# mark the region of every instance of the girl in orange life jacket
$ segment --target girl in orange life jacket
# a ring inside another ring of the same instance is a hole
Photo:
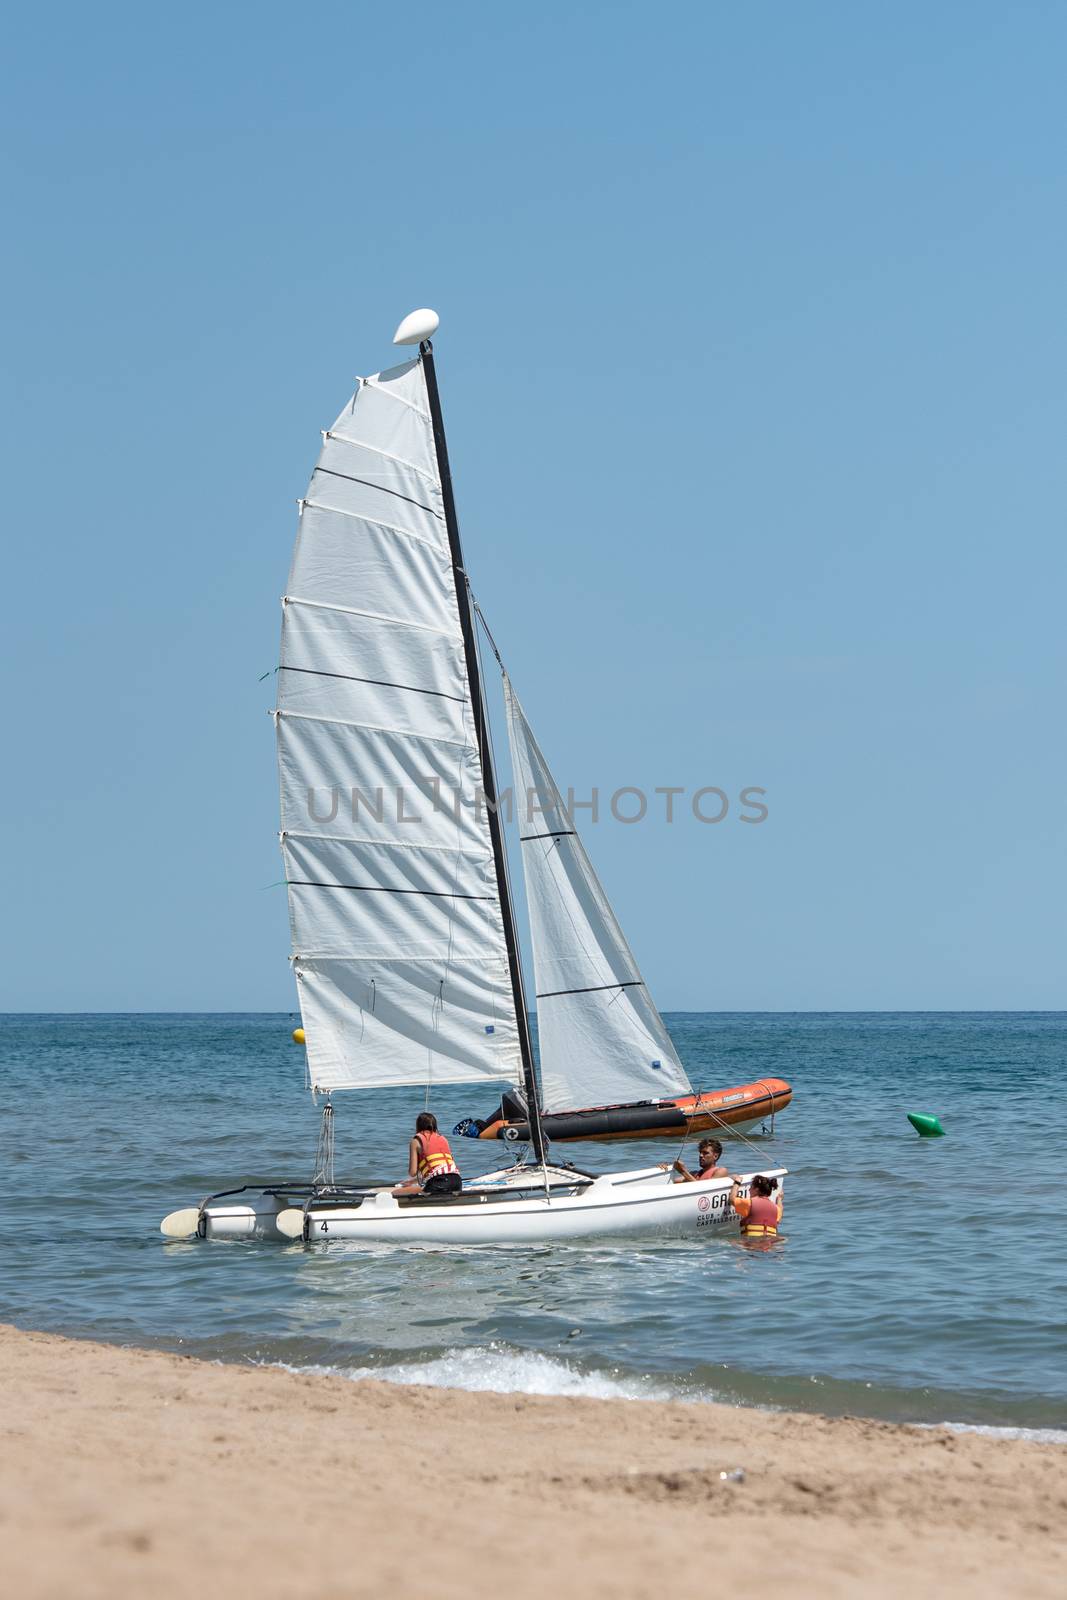
[[[733,1209],[740,1217],[742,1235],[747,1238],[776,1238],[783,1209],[781,1199],[771,1198],[778,1187],[778,1180],[757,1174],[751,1179],[749,1199],[740,1196],[738,1179],[734,1178],[730,1199]]]
[[[447,1139],[438,1132],[436,1118],[431,1112],[423,1112],[417,1116],[415,1134],[409,1144],[409,1180],[391,1191],[397,1195],[414,1193],[443,1194],[458,1192],[462,1186],[462,1180]]]

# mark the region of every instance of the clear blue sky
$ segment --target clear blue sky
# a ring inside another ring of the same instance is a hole
[[[766,787],[767,824],[598,826],[587,841],[662,1008],[1057,1008],[1065,1005],[1064,394],[1067,354],[1066,12],[1053,3],[862,6],[813,4],[57,5],[9,11],[4,96],[5,342],[4,903],[0,1009],[289,1009],[292,995],[278,851],[270,683],[296,512],[318,444],[358,374],[390,364],[393,326],[414,305],[433,304],[443,316],[437,349],[468,563],[531,719],[562,783]]]

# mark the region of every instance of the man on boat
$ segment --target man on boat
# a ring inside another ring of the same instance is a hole
[[[447,1139],[439,1133],[436,1118],[432,1113],[425,1111],[417,1116],[415,1133],[409,1144],[409,1180],[391,1190],[394,1195],[422,1193],[443,1195],[458,1192],[462,1186],[462,1179]]]
[[[696,1174],[691,1173],[680,1160],[674,1162],[674,1171],[679,1174],[681,1181],[703,1181],[709,1179],[730,1176],[728,1169],[717,1164],[722,1153],[722,1145],[717,1139],[707,1138],[700,1142],[698,1149],[701,1170]]]

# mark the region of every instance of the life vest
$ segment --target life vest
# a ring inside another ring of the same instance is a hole
[[[425,1186],[426,1182],[432,1177],[448,1174],[458,1174],[459,1170],[455,1162],[447,1139],[441,1133],[419,1132],[415,1136],[419,1149],[419,1157],[416,1174],[421,1185]]]
[[[754,1196],[750,1198],[747,1212],[741,1219],[741,1233],[747,1237],[776,1237],[779,1218],[778,1203],[774,1198],[762,1196]]]

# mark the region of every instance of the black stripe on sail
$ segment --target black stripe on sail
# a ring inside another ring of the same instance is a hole
[[[431,891],[418,889],[322,882],[307,880],[286,880],[289,886],[300,886],[336,890],[346,890],[364,892],[378,892],[394,894],[419,895],[429,897],[454,898],[467,900],[490,901],[495,897],[484,895],[459,894],[452,891]]]
[[[384,485],[370,480],[365,480],[356,476],[317,466],[315,472],[336,477],[378,490],[411,504],[441,519],[441,513],[435,509]],[[329,506],[322,509],[330,510]]]
[[[576,830],[571,829],[567,830],[557,830],[525,836],[520,836],[520,842],[527,842],[534,840],[567,836],[573,836]]]
[[[540,999],[582,993],[621,989],[634,986],[643,986],[642,980],[631,980],[622,983],[594,986],[542,993],[537,993],[536,998]]]
[[[441,691],[437,691],[396,683],[389,680],[378,680],[352,675],[282,665],[279,670],[311,675],[325,676],[331,678],[360,682],[371,685],[393,687],[406,691],[448,699],[461,704],[465,703],[463,697],[451,695]]]

